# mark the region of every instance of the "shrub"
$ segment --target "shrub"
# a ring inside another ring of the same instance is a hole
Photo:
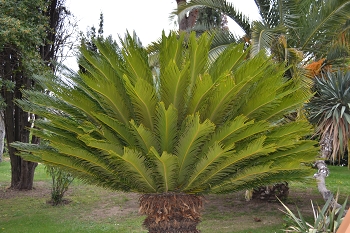
[[[293,224],[287,228],[284,232],[292,232],[297,233],[295,232],[310,233],[336,233],[338,229],[341,224],[346,212],[345,213],[345,209],[347,198],[343,205],[339,207],[332,203],[337,203],[338,197],[338,193],[336,198],[330,197],[321,210],[319,206],[315,207],[311,201],[312,210],[314,219],[314,224],[307,223],[304,218],[297,208],[298,217],[284,204],[280,201],[286,211],[281,211],[285,213],[289,220],[288,222]]]
[[[65,171],[55,166],[46,165],[46,169],[47,173],[52,177],[52,179],[51,200],[48,202],[55,206],[61,204],[63,204],[65,200],[63,198],[64,195],[68,189],[69,185],[73,182],[74,178],[71,173]]]

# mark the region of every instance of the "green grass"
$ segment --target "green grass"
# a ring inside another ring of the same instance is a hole
[[[148,232],[141,227],[145,216],[140,216],[137,211],[137,195],[110,191],[90,185],[84,184],[76,179],[71,186],[67,196],[72,202],[68,205],[53,207],[46,203],[50,195],[49,190],[51,179],[46,173],[43,165],[38,165],[35,175],[35,189],[32,195],[31,191],[25,192],[14,192],[11,198],[1,198],[4,193],[12,192],[6,189],[10,182],[10,163],[7,161],[0,163],[0,233],[33,233],[60,232],[65,233],[75,232],[79,233],[92,232],[119,232],[123,233],[140,232]],[[269,203],[256,201],[246,202],[241,192],[236,194],[216,195],[206,196],[206,201],[201,222],[198,227],[204,233],[247,233],[251,232],[258,233],[265,233],[282,232],[286,224],[284,214],[278,210],[279,203]],[[287,206],[298,206],[306,217],[311,220],[311,209],[310,200],[305,200],[305,195],[322,203],[322,199],[317,190],[316,182],[312,180],[307,184],[291,183],[291,198],[286,201]],[[344,200],[350,191],[350,171],[345,167],[338,167],[330,166],[330,175],[327,179],[327,187],[336,194],[338,188]]]

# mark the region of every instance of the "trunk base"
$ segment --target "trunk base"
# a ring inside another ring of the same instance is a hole
[[[289,192],[289,187],[287,182],[282,182],[284,183],[279,183],[269,186],[263,186],[256,188],[253,190],[252,199],[258,199],[268,201],[277,201],[277,197],[281,200],[286,200],[288,196]]]
[[[200,232],[196,227],[200,220],[200,210],[202,209],[203,201],[203,197],[201,196],[179,193],[166,193],[162,194],[146,194],[141,196],[139,201],[140,203],[140,214],[146,214],[147,216],[143,224],[150,233],[198,233]]]

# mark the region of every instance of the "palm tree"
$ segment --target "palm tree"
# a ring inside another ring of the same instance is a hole
[[[32,128],[32,134],[48,141],[48,145],[35,145],[18,142],[11,145],[21,150],[21,156],[29,160],[62,167],[84,181],[114,190],[140,193],[140,212],[147,215],[144,225],[151,232],[200,232],[195,228],[199,221],[203,193],[227,193],[286,180],[302,180],[313,172],[308,163],[314,160],[317,153],[315,141],[302,139],[313,131],[308,121],[283,122],[283,116],[303,104],[308,97],[303,95],[299,83],[283,78],[284,66],[274,62],[263,54],[259,54],[252,59],[244,60],[248,52],[243,50],[243,44],[231,46],[212,64],[208,63],[208,52],[211,40],[205,33],[197,39],[193,32],[188,39],[182,34],[163,35],[159,55],[159,76],[152,75],[152,69],[149,65],[146,50],[128,35],[120,48],[115,44],[100,40],[95,42],[99,53],[93,53],[84,48],[80,49],[84,59],[79,60],[86,72],[77,74],[68,72],[64,79],[53,77],[37,77],[38,82],[50,91],[49,95],[33,91],[24,91],[27,100],[18,100],[18,105],[43,117],[34,123],[38,129]]]
[[[336,161],[340,162],[340,159],[344,157],[344,152],[347,150],[350,132],[350,109],[349,105],[350,101],[350,71],[345,72],[341,71],[333,72],[334,73],[329,72],[321,77],[315,79],[315,89],[316,93],[306,105],[305,109],[307,110],[309,121],[316,126],[316,135],[320,135],[321,157],[324,159],[330,160],[334,163]]]
[[[236,9],[233,3],[223,0],[191,0],[189,3],[180,5],[173,13],[171,17],[185,14],[185,12],[204,7],[212,8],[223,13],[236,22],[242,29],[245,33],[245,40],[249,39],[252,47],[251,52],[253,56],[261,50],[266,50],[273,54],[280,61],[284,61],[291,65],[296,62],[305,66],[309,61],[327,58],[328,63],[331,61],[335,62],[340,58],[344,59],[344,53],[334,53],[334,51],[345,50],[347,55],[346,57],[349,61],[349,46],[334,47],[335,42],[339,36],[345,33],[349,33],[349,24],[350,0],[255,0],[255,2],[260,14],[261,20],[251,22],[248,16]]]

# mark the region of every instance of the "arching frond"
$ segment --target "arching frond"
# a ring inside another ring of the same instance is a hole
[[[47,89],[48,95],[34,91],[23,91],[25,98],[16,102],[24,109],[40,116],[31,130],[31,134],[41,138],[45,145],[34,145],[17,142],[11,145],[20,150],[20,155],[29,160],[58,166],[71,172],[86,182],[117,190],[145,193],[176,192],[197,193],[228,192],[280,181],[301,179],[313,171],[304,165],[313,160],[317,154],[314,141],[302,139],[310,134],[311,126],[299,120],[288,124],[280,119],[301,104],[307,96],[300,94],[300,82],[288,81],[283,77],[286,70],[284,66],[273,61],[260,52],[250,60],[243,44],[227,46],[214,63],[210,65],[208,56],[213,38],[204,32],[199,39],[193,35],[171,33],[168,37],[163,34],[159,47],[159,62],[156,67],[157,71],[152,74],[152,66],[148,63],[146,50],[142,48],[138,39],[129,35],[122,43],[121,48],[107,40],[101,39],[95,43],[99,51],[91,52],[82,49],[80,62],[82,69],[78,74],[68,72],[64,80],[53,77],[37,77],[38,82]],[[340,115],[347,116],[346,111],[341,110]]]
[[[177,10],[173,11],[170,17],[170,19],[172,19],[176,16],[180,16],[178,17],[181,18],[189,11],[196,8],[207,7],[218,10],[232,19],[244,30],[247,35],[251,34],[250,33],[250,22],[248,16],[245,15],[241,12],[237,10],[233,3],[228,2],[224,0],[191,0],[191,1],[184,5],[179,7]]]
[[[174,147],[173,145],[175,144],[178,136],[177,128],[178,122],[178,116],[176,108],[175,109],[173,105],[171,105],[166,109],[163,102],[160,102],[158,106],[157,105],[156,120],[155,118],[156,124],[156,133],[159,145],[160,145],[160,151],[164,151],[170,154],[173,153]]]
[[[297,40],[300,41],[299,47],[303,50],[307,50],[309,54],[313,53],[318,57],[324,57],[330,47],[330,43],[335,39],[342,29],[342,26],[349,20],[350,4],[349,0],[331,0],[327,1],[314,1],[308,5],[303,5],[301,16],[299,23],[300,26],[299,33],[300,38]],[[306,28],[309,30],[302,30],[302,28]]]
[[[202,123],[200,123],[200,117],[197,113],[196,115],[189,115],[183,123],[182,131],[179,137],[178,144],[175,150],[175,154],[177,155],[179,167],[179,183],[181,184],[185,181],[187,177],[187,173],[191,170],[193,165],[196,160],[196,155],[205,142],[208,138],[210,134],[214,132],[215,125],[208,120],[206,120]]]

